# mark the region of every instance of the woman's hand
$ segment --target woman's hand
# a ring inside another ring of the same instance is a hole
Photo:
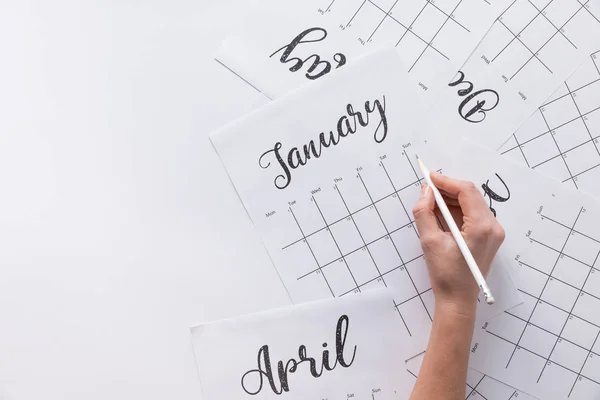
[[[474,312],[479,288],[473,277],[455,240],[449,231],[436,205],[433,193],[429,186],[424,185],[419,199],[412,209],[430,276],[430,281],[436,300],[436,308],[448,309],[461,313],[471,310]],[[504,231],[491,212],[482,195],[473,183],[452,179],[437,173],[431,173],[431,179],[443,196],[467,244],[484,276],[489,273],[493,259],[504,239]]]

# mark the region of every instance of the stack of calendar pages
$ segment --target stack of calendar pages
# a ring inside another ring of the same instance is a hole
[[[324,399],[409,399],[432,326],[434,300],[412,211],[424,179],[416,163],[416,154],[438,172],[476,183],[507,235],[487,280],[498,302],[491,306],[480,300],[470,359],[466,399],[506,400],[510,399],[575,400],[600,399],[600,177],[600,0],[259,0],[242,25],[228,35],[215,58],[267,98],[266,105],[210,134],[211,140],[294,305],[293,311],[278,310],[192,328],[193,343],[205,400],[257,398]]]

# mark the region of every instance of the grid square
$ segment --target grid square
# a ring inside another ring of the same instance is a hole
[[[395,0],[375,0],[371,3],[385,12],[389,12],[392,7],[394,6]]]
[[[598,145],[600,143],[597,138],[600,138],[600,104],[598,104],[595,109],[591,111],[586,113],[582,112],[584,121],[587,129],[588,129],[591,136],[591,138],[595,140]]]
[[[385,238],[368,245],[371,254],[380,272],[383,274],[400,266],[402,263],[398,254],[388,235]]]
[[[531,256],[527,256],[527,264],[544,273],[549,275],[551,273],[559,258],[559,253],[552,249],[536,242],[535,241],[531,247]],[[546,233],[536,229],[531,235],[533,240],[538,240],[536,235]],[[538,241],[544,243],[543,239]]]
[[[364,244],[357,229],[356,229],[351,217],[347,217],[341,221],[331,225],[329,229],[341,251],[344,255],[361,248]]]
[[[577,233],[577,225],[574,232],[572,232],[566,245],[564,251],[565,254],[589,266],[594,264],[600,251],[600,244],[592,239]]]
[[[400,256],[405,263],[406,263],[423,255],[420,241],[415,230],[416,228],[411,225],[410,225],[391,234],[392,240],[398,250],[402,249]]]
[[[568,393],[577,376],[575,372],[567,370],[562,366],[552,362],[548,362],[543,371],[538,384],[555,388],[556,391],[562,393]]]
[[[538,377],[540,372],[546,363],[546,359],[539,356],[539,355],[531,353],[532,349],[528,349],[528,348],[524,346],[520,348],[517,348],[514,354],[510,360],[511,365],[525,365],[530,366],[529,368],[520,370],[521,375],[526,379],[530,381],[536,381]],[[514,347],[508,351],[507,360]]]
[[[537,165],[533,165],[532,168],[541,173],[563,182],[566,180],[570,180],[572,175],[571,175],[567,166],[561,155],[557,155]]]
[[[583,368],[582,374],[588,378],[588,379],[592,379],[596,381],[596,382],[600,382],[600,356],[593,354],[587,357],[584,369]],[[597,391],[597,386],[596,389]]]
[[[358,292],[357,286],[352,277],[344,260],[340,258],[340,260],[329,265],[324,270],[325,275],[333,292],[336,297],[352,292]]]
[[[296,301],[299,303],[313,301],[319,299],[332,298],[332,293],[329,288],[328,283],[328,278],[325,271],[316,270],[316,271],[301,278],[307,289],[302,291],[299,295]]]
[[[586,283],[584,287],[584,291],[599,298],[600,298],[600,271],[594,269],[588,268],[589,274]]]
[[[596,80],[596,81],[572,93],[581,114],[587,114],[600,107],[600,100],[598,97],[598,93],[600,93],[600,80]]]
[[[539,18],[539,13],[534,6],[527,1],[523,0],[517,0],[499,19],[504,24],[515,34],[517,34],[524,30],[531,21],[535,18]]]
[[[589,352],[563,339],[558,339],[550,360],[574,371],[579,371],[583,366],[583,364]]]
[[[572,175],[576,176],[589,170],[600,164],[600,150],[595,143],[588,141],[588,142],[577,147],[567,153],[563,156],[568,165]]]
[[[330,233],[327,229],[324,229],[307,238],[307,243],[310,247],[318,263],[322,267],[341,257],[341,255]]]
[[[427,50],[431,53],[434,52],[439,55],[441,61],[443,56],[440,53],[444,54],[447,58],[449,54],[444,53],[447,52],[455,46],[454,41],[457,37],[461,37],[465,33],[464,25],[460,24],[454,19],[449,19],[440,32],[432,41],[430,45],[434,48]],[[468,10],[466,7],[462,10]],[[468,18],[466,21],[468,22]]]
[[[539,296],[542,292],[548,280],[548,276],[542,273],[537,270],[532,268],[527,265],[522,264],[522,267],[519,271],[520,288],[530,294],[534,296]]]
[[[432,4],[442,12],[449,16],[453,15],[455,13],[460,9],[461,9],[461,1],[459,0],[436,0],[434,4]]]
[[[429,276],[424,258],[421,257],[409,262],[405,265],[410,276],[419,293],[422,293],[426,291],[431,288],[430,283]]]
[[[527,320],[529,319],[537,303],[537,298],[533,297],[523,293],[522,299],[523,297],[523,303],[513,308],[507,311],[512,314],[513,314],[522,319]]]
[[[557,280],[552,278],[551,277],[540,299],[546,301],[563,310],[571,311],[579,295],[580,291]],[[560,328],[556,333],[558,334],[562,328],[562,323]]]
[[[530,320],[534,324],[541,328],[553,333],[554,335],[558,335],[561,331],[567,320],[568,316],[568,312],[559,309],[545,302],[541,301],[538,304]]]
[[[555,34],[557,30],[547,19],[540,15],[537,17],[518,35],[520,40],[523,45],[528,47],[531,52],[535,53],[544,46],[547,41]]]
[[[600,331],[600,328],[597,327],[573,316],[570,316],[564,329],[562,335],[564,338],[578,345],[587,349],[591,349],[595,339]]]
[[[427,310],[422,301],[420,297],[416,297],[398,306],[398,310],[404,318],[405,322],[410,330],[415,326],[431,326],[432,322]]]
[[[564,152],[586,143],[590,142],[590,136],[582,118],[576,117],[576,119],[571,122],[565,123],[559,128],[555,129],[552,133],[560,149]]]
[[[298,201],[298,204],[290,208],[292,214],[295,220],[296,225],[299,225],[298,231],[299,237],[302,231],[307,236],[314,232],[319,230],[325,227],[325,224],[314,203],[311,199],[304,201]]]
[[[412,219],[413,218],[412,213],[412,207],[416,202],[419,198],[421,193],[421,183],[416,183],[404,188],[398,192],[399,197],[407,211]]]
[[[532,57],[531,52],[515,38],[512,32],[516,33],[516,31],[511,29],[511,32],[507,29],[503,28],[505,32],[505,38],[501,39],[502,44],[504,42],[506,47],[498,48],[493,55],[492,62],[497,59],[510,60],[511,69],[515,72]]]
[[[546,8],[546,14],[547,18],[551,20],[557,28],[561,28],[582,8],[582,4],[578,1],[572,0],[554,0],[553,4]]]
[[[535,112],[516,132],[516,136],[518,140],[522,145],[526,145],[526,142],[533,139],[541,134],[543,134],[548,131],[548,127],[544,119],[543,113],[539,110],[545,106],[543,106]]]
[[[363,247],[362,249],[346,257],[346,262],[356,281],[359,286],[375,280],[381,276],[372,260],[367,247]]]
[[[559,156],[560,152],[550,132],[546,132],[543,134],[521,146],[527,158],[530,166],[534,167],[552,158]]]
[[[556,341],[556,336],[532,325],[528,325],[524,332],[519,345],[524,348],[529,350],[543,357],[548,357]]]
[[[547,125],[549,130],[557,129],[563,125],[580,117],[580,115],[571,97],[567,95],[556,100],[541,107],[540,110]]]
[[[600,327],[600,313],[597,312],[600,310],[600,299],[582,293],[572,314],[583,320],[593,324],[597,327]]]
[[[412,283],[405,270],[403,266],[394,270],[384,275],[385,281],[388,287],[392,289],[394,298],[394,299],[398,305],[405,302],[417,295],[417,291]]]
[[[359,178],[348,178],[337,184],[339,193],[343,196],[346,205],[350,212],[355,212],[364,208],[370,205],[371,201]],[[342,202],[340,208],[341,210],[347,211]]]
[[[598,379],[594,382],[590,380],[584,375],[578,377],[574,384],[572,392],[570,398],[577,399],[594,399],[594,396],[597,396],[598,392]],[[586,373],[585,369],[582,373]],[[597,365],[596,368],[600,368]]]
[[[376,203],[377,209],[387,228],[390,232],[394,231],[402,227],[411,222],[407,213],[404,208],[397,194],[394,194]]]
[[[553,3],[554,0],[534,0],[536,1],[531,1],[532,5],[539,11],[537,12],[542,12]]]
[[[512,315],[511,310],[501,314],[495,318],[493,320],[488,326],[487,330],[512,342],[517,343],[526,326],[526,321],[525,321]]]
[[[390,15],[394,16],[398,20],[405,26],[409,27],[422,11],[425,8],[429,6],[428,1],[424,0],[425,1],[399,1],[393,9]]]
[[[427,42],[431,42],[442,27],[446,21],[448,17],[432,6],[427,6],[412,26],[412,30],[417,35]]]
[[[396,12],[399,15],[394,15],[393,10],[390,15],[384,19],[380,26],[377,29],[370,33],[371,36],[370,43],[396,45],[399,38],[406,34],[408,25],[403,24],[398,18],[400,13]]]
[[[364,241],[368,244],[387,235],[386,229],[380,219],[375,206],[370,206],[365,209],[353,215],[354,221],[360,232]]]
[[[292,245],[285,250],[287,256],[297,261],[297,265],[301,265],[302,269],[297,271],[300,277],[318,268],[319,266],[312,255],[311,250],[308,246],[304,240],[299,242]]]
[[[561,257],[558,262],[553,273],[553,276],[560,280],[581,289],[590,271],[590,268],[568,257]]]
[[[380,200],[388,196],[394,192],[393,188],[381,167],[377,167],[373,166],[372,168],[364,168],[359,174],[359,180],[364,190],[372,201],[376,203]]]
[[[349,214],[337,190],[325,190],[319,189],[318,193],[314,195],[314,203],[318,205],[318,209],[314,206],[321,220],[324,225],[323,218],[328,224],[332,224],[336,221],[343,220]]]

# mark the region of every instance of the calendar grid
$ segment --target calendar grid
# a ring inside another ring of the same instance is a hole
[[[451,59],[447,52],[434,45],[434,41],[444,30],[448,24],[458,27],[464,33],[471,35],[472,31],[466,22],[458,20],[455,14],[459,8],[465,8],[469,6],[464,4],[466,0],[457,0],[446,9],[432,0],[422,0],[422,4],[413,11],[417,14],[404,22],[392,14],[405,15],[411,12],[403,8],[399,10],[400,6],[405,7],[403,3],[397,0],[390,6],[382,6],[378,0],[365,0],[360,3],[355,11],[351,12],[351,16],[345,23],[341,24],[342,29],[349,29],[356,21],[358,17],[370,7],[380,12],[382,17],[378,18],[366,36],[366,40],[360,40],[363,44],[371,42],[387,20],[392,21],[403,29],[395,46],[399,46],[409,37],[415,37],[424,47],[417,52],[407,65],[411,65],[409,72],[421,61],[426,52],[430,49],[448,61]],[[418,26],[424,19],[429,20],[429,26],[436,27],[431,33],[421,32]],[[328,12],[332,10],[333,2],[323,12]],[[489,0],[482,0],[488,6],[492,5]]]
[[[578,215],[573,225],[570,229],[569,234],[566,239],[561,249],[549,275],[547,278],[543,288],[542,289],[539,297],[537,297],[537,301],[528,319],[526,324],[530,322],[534,314],[544,292],[556,267],[565,248],[570,238],[574,228],[581,214],[582,210],[580,210]],[[527,325],[526,325],[522,332],[515,346],[512,354],[508,361],[506,368],[508,368],[521,341],[524,335],[527,328]]]
[[[509,42],[492,60],[492,62],[496,60],[516,39],[525,49],[527,49],[530,54],[534,57],[551,73],[553,73],[551,69],[540,59],[538,55],[525,44],[520,38],[521,33],[533,22],[533,20],[523,28],[520,32],[516,34],[500,19],[497,21],[515,38]]]
[[[352,221],[354,226],[358,233],[364,247],[368,253],[370,258],[375,266],[378,274],[378,278],[373,278],[376,279],[380,278],[386,288],[387,284],[369,248],[366,243],[364,238],[355,220],[354,216],[351,216]],[[350,211],[346,202],[339,189],[337,185],[334,186],[341,199],[347,212],[350,214]],[[390,234],[386,227],[387,236]],[[360,289],[360,285],[357,285],[357,289],[361,290]],[[371,198],[372,205],[374,203]],[[402,265],[405,265],[402,260]],[[361,180],[362,183],[362,177]]]
[[[554,135],[550,135],[559,153],[560,155],[561,153],[561,158],[567,170],[571,180],[573,180],[573,181],[576,187],[577,187],[576,181],[574,180],[573,179],[573,174],[565,158],[562,154],[560,147]],[[551,130],[550,126],[548,123],[546,116],[542,113],[542,118],[548,130]]]
[[[309,198],[317,211],[320,224],[310,233],[306,233],[294,210],[295,205],[289,205],[289,210],[300,232],[300,238],[293,241],[281,248],[285,250],[298,245],[305,244],[316,266],[295,279],[303,280],[314,274],[322,275],[330,294],[334,297],[340,297],[352,293],[359,293],[368,285],[378,282],[387,287],[389,283],[387,280],[390,275],[401,272],[414,292],[408,298],[393,302],[394,306],[402,319],[409,336],[413,336],[410,327],[399,308],[410,302],[418,300],[420,307],[429,321],[433,320],[432,316],[423,297],[431,291],[430,287],[424,290],[419,288],[409,269],[410,265],[423,258],[422,252],[415,256],[408,259],[402,252],[392,234],[400,231],[410,229],[415,238],[419,238],[415,223],[401,197],[402,192],[420,185],[422,181],[408,155],[404,151],[402,160],[407,166],[407,173],[411,170],[410,183],[398,188],[392,179],[383,160],[379,162],[380,172],[390,184],[391,191],[382,193],[383,197],[375,199],[364,176],[358,170],[356,176],[359,190],[364,190],[367,204],[353,211],[337,182],[333,187],[340,202],[338,217],[329,221],[317,198],[314,194]],[[366,279],[359,279],[353,272],[347,258],[364,250],[376,271],[376,275]],[[371,247],[381,241],[389,241],[400,263],[383,271],[372,251]],[[328,268],[340,262],[344,262],[344,266],[352,281],[352,287],[342,292],[336,292],[328,275]],[[308,238],[323,232],[331,239],[335,258],[320,262]],[[372,210],[375,219],[380,222],[383,230],[381,235],[367,239],[357,222],[356,217],[360,212]],[[351,248],[344,251],[338,240],[337,233],[331,228],[340,223],[349,223],[359,236],[358,247]],[[408,222],[391,227],[382,214],[380,208],[381,203],[385,200],[396,202],[389,198],[397,198],[396,208],[399,215],[405,216]]]
[[[558,229],[559,234],[565,237],[559,248],[534,237],[536,230],[527,234],[533,246],[540,246],[551,251],[550,255],[554,255],[551,271],[544,271],[518,257],[519,265],[538,273],[544,283],[537,295],[521,288],[520,292],[533,300],[533,306],[527,317],[511,310],[506,310],[504,314],[524,324],[516,341],[487,328],[486,333],[511,345],[513,349],[505,368],[510,367],[518,350],[522,350],[543,360],[537,380],[538,384],[549,367],[553,365],[573,374],[574,381],[569,393],[569,397],[573,392],[577,384],[583,379],[600,386],[598,379],[585,372],[586,365],[591,357],[600,357],[594,349],[600,335],[600,326],[598,321],[594,322],[577,312],[577,306],[584,297],[600,302],[600,297],[587,287],[593,273],[600,273],[597,264],[600,254],[600,241],[579,228],[587,210],[582,206],[571,224],[567,224],[540,212],[539,216],[548,226],[544,229]],[[557,273],[558,263],[565,259],[574,261],[583,268],[587,268],[584,280],[579,283],[568,282]],[[574,320],[578,321],[593,330],[595,339],[592,344],[580,342],[576,339],[569,338],[567,334],[567,326]],[[557,350],[560,343],[571,346],[587,355],[574,365],[570,362],[556,358]],[[549,351],[538,349],[531,344],[523,343],[526,333],[532,329],[542,333],[553,340],[546,339],[552,346],[548,346]],[[551,327],[543,326],[547,323],[535,318],[541,312],[543,316],[548,312],[537,308],[542,305],[561,313],[563,319],[553,332]],[[587,255],[590,260],[586,262],[583,258],[572,253],[577,247],[578,240],[586,240],[595,243],[598,247],[593,256]],[[561,306],[560,301],[551,294],[546,295],[551,285],[562,285],[569,288],[573,294],[572,300],[562,300],[570,302]]]
[[[555,29],[555,33],[540,47],[539,47],[537,51],[533,52],[532,51],[533,55],[512,75],[510,79],[514,79],[529,63],[533,58],[537,58],[537,56],[560,32],[579,14],[582,9],[586,9],[586,5],[590,1],[588,0],[583,4],[578,1],[580,5],[576,12],[572,14],[570,18],[562,25],[557,29],[554,24],[551,23],[551,26]],[[537,19],[538,16],[543,13],[539,13],[533,18],[532,22]],[[574,46],[571,40],[568,40],[569,43]]]
[[[568,91],[568,94],[573,102],[573,103],[582,122],[593,144],[599,157],[600,155],[600,150],[599,150],[596,142],[595,142],[587,122],[585,118],[584,118],[582,114],[579,106],[575,100],[575,98],[568,84],[568,82],[565,82],[565,85]]]
[[[589,61],[567,81],[562,86],[531,118],[520,130],[513,134],[510,140],[500,150],[502,154],[523,162],[530,168],[543,171],[563,182],[596,195],[600,195],[600,190],[595,183],[595,177],[600,170],[600,112],[600,69],[598,63],[599,51],[590,55]]]
[[[330,226],[327,222],[314,196],[311,197],[325,225],[326,229],[329,233],[340,255],[340,257],[343,261],[353,281],[356,286],[356,291],[361,292],[355,277],[347,262],[347,261],[342,252],[334,235],[330,228]]]
[[[298,227],[302,235],[304,242],[306,243],[309,250],[314,260],[317,265],[317,270],[320,271],[329,290],[332,296],[335,297],[335,296],[331,287],[325,275],[322,271],[322,267],[320,266],[318,261],[315,255],[313,250],[305,236],[301,227],[292,209],[291,208],[289,209],[292,215],[294,220]]]

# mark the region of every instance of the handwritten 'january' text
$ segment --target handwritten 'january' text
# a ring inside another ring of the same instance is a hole
[[[311,140],[306,144],[286,150],[281,142],[276,142],[273,147],[262,154],[259,159],[259,166],[264,169],[270,168],[272,164],[269,158],[275,158],[281,169],[279,174],[274,178],[274,185],[279,189],[284,189],[289,186],[292,179],[292,171],[307,164],[310,159],[317,159],[321,157],[324,148],[338,145],[341,139],[357,132],[361,128],[365,128],[376,125],[373,135],[375,143],[382,143],[387,136],[388,124],[385,112],[386,108],[385,96],[382,96],[382,100],[366,101],[364,105],[364,111],[355,111],[352,104],[346,105],[346,114],[338,119],[336,129],[328,132],[321,132],[317,140]],[[371,118],[371,114],[375,114],[376,118]]]

